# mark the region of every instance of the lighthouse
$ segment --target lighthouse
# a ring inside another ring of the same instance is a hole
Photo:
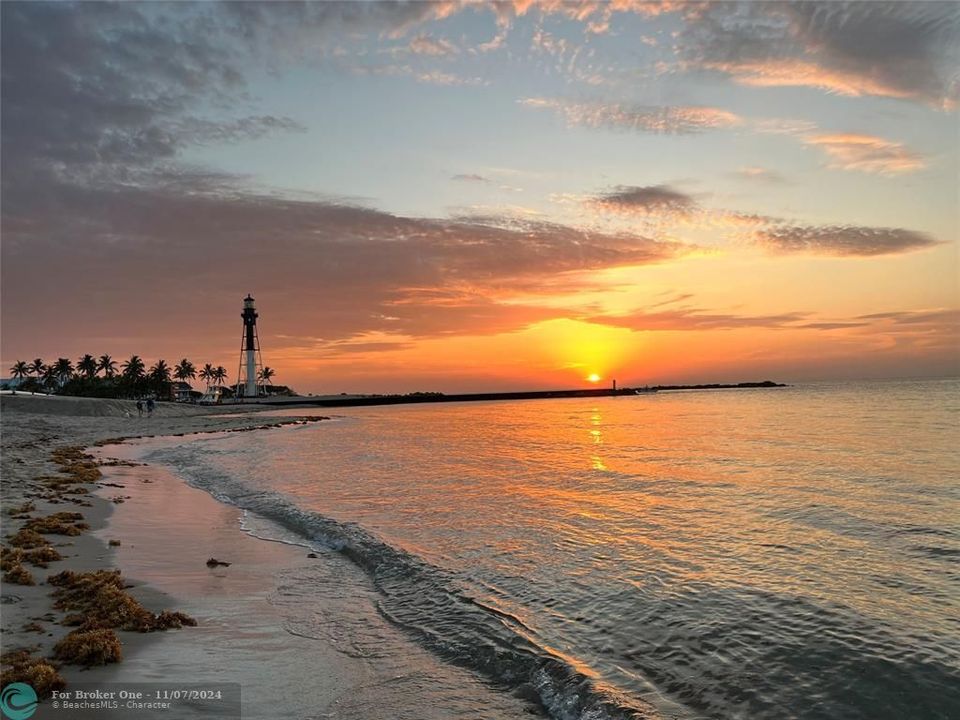
[[[241,316],[243,320],[243,330],[237,388],[237,397],[258,397],[258,388],[259,372],[262,368],[256,325],[258,315],[256,311],[254,299],[249,294],[243,301],[243,310]]]

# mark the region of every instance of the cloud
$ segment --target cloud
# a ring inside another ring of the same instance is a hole
[[[567,125],[664,134],[690,134],[712,129],[721,129],[739,125],[743,120],[731,112],[717,108],[692,106],[628,106],[615,103],[583,102],[537,97],[521,99],[519,103],[529,108],[552,110],[565,120]]]
[[[418,82],[446,86],[475,86],[488,85],[490,82],[479,77],[465,77],[434,70],[432,71],[415,73],[415,77]]]
[[[467,174],[456,174],[451,177],[452,180],[465,182],[486,183],[490,182],[489,178],[473,173]]]
[[[798,226],[780,225],[757,231],[754,236],[756,243],[778,253],[803,253],[844,257],[856,256],[867,257],[896,254],[930,248],[940,243],[926,234],[898,228],[877,228],[845,225],[833,226]]]
[[[736,171],[735,176],[741,179],[772,185],[784,184],[788,183],[782,174],[772,170],[755,166],[743,167]]]
[[[728,230],[728,239],[758,246],[778,254],[804,254],[843,257],[868,257],[898,254],[931,248],[941,243],[927,234],[900,228],[889,228],[848,225],[801,225],[782,218],[733,210],[703,207],[691,196],[664,185],[642,187],[619,186],[592,196],[563,195],[552,197],[552,201],[563,204],[577,204],[602,213],[614,213],[630,220],[633,227],[644,228],[647,233],[657,237],[672,236],[671,228],[689,227]]]
[[[675,298],[627,313],[615,315],[597,315],[579,318],[588,322],[627,329],[637,332],[704,332],[759,328],[768,330],[791,331],[801,330],[832,334],[833,338],[845,337],[856,342],[871,341],[874,351],[895,349],[929,352],[945,351],[956,365],[956,345],[960,337],[960,310],[944,308],[884,312],[848,318],[822,319],[809,312],[793,311],[762,315],[748,315],[731,312],[719,312],[693,307],[659,310],[655,309],[693,296],[683,293]]]
[[[498,26],[509,27],[517,16],[523,16],[532,11],[536,11],[542,16],[558,15],[583,24],[587,32],[601,34],[609,30],[609,22],[615,13],[632,13],[646,18],[679,11],[691,4],[686,0],[661,0],[657,3],[646,0],[581,0],[577,3],[566,0],[508,0],[489,4],[497,16]]]
[[[957,62],[958,30],[955,7],[950,3],[926,2],[800,2],[792,3],[717,3],[700,6],[686,13],[686,23],[677,41],[684,67],[725,73],[741,84],[764,87],[787,86],[811,87],[846,96],[870,95],[915,101],[943,108],[953,107],[957,98],[954,68]]]
[[[213,121],[196,118],[188,118],[178,121],[172,121],[170,125],[172,131],[182,144],[201,144],[214,143],[225,144],[257,139],[272,133],[306,132],[306,127],[290,118],[267,115],[265,116],[252,116],[230,121]]]
[[[425,33],[421,33],[412,39],[408,47],[409,50],[415,54],[433,56],[444,56],[456,54],[459,52],[456,46],[444,39],[439,39]]]
[[[448,16],[461,8],[457,2],[423,3],[91,3],[2,3],[0,24],[3,76],[2,82],[4,175],[12,178],[40,168],[65,168],[75,176],[95,166],[121,169],[174,160],[189,144],[252,140],[268,134],[302,130],[296,119],[269,115],[249,116],[246,74],[255,65],[272,71],[289,62],[321,59],[334,54],[340,39],[364,33],[397,36],[424,22]],[[423,71],[415,74],[419,82],[446,84],[480,84],[475,80]]]
[[[466,77],[436,70],[425,71],[406,64],[394,64],[364,65],[354,65],[351,69],[355,74],[360,75],[395,77],[409,77],[420,83],[445,86],[475,86],[488,85],[489,81],[476,77]]]
[[[692,197],[664,185],[644,187],[628,186],[617,186],[611,190],[591,198],[588,202],[595,208],[630,215],[661,215],[686,216],[698,210],[697,204]]]
[[[801,329],[810,329],[830,331],[830,330],[845,329],[856,327],[861,327],[869,325],[869,323],[863,322],[835,321],[837,322],[825,321],[817,322],[806,323],[796,326]]]
[[[570,312],[517,302],[515,294],[534,295],[536,287],[567,277],[571,282],[605,268],[663,262],[682,256],[687,247],[633,235],[591,232],[560,225],[509,218],[467,219],[413,218],[332,202],[284,199],[198,183],[199,192],[189,192],[187,182],[166,188],[123,186],[100,187],[51,182],[42,194],[26,188],[4,195],[3,291],[4,336],[57,336],[68,331],[100,338],[115,333],[118,322],[132,314],[138,317],[136,333],[174,333],[182,322],[194,323],[197,298],[240,298],[253,281],[259,294],[269,296],[275,319],[270,331],[294,335],[306,331],[333,341],[377,331],[414,337],[505,332]],[[83,297],[86,317],[77,327],[62,310]],[[37,302],[36,287],[45,287],[42,302]],[[220,332],[204,326],[199,332]]]
[[[856,320],[885,320],[897,325],[927,325],[944,323],[953,325],[956,331],[960,326],[960,309],[935,309],[933,310],[911,311],[894,311],[869,314],[858,316]]]
[[[622,315],[601,315],[585,318],[589,322],[615,326],[637,331],[703,331],[761,327],[774,329],[790,327],[808,317],[807,313],[793,312],[754,316],[711,312],[707,310],[695,308],[684,308],[680,309],[651,312],[638,310]]]
[[[808,144],[822,149],[830,159],[829,167],[841,169],[883,174],[902,174],[916,171],[925,167],[926,161],[921,155],[908,149],[902,144],[871,135],[847,133],[845,134],[820,134],[807,136],[803,141]]]
[[[816,130],[816,124],[810,121],[788,118],[760,118],[751,120],[751,126],[755,131],[766,134],[781,135],[799,135]]]

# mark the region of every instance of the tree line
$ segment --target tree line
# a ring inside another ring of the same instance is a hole
[[[171,398],[173,380],[187,383],[198,378],[209,386],[224,386],[228,378],[226,368],[208,363],[198,370],[194,363],[185,358],[171,368],[162,358],[149,368],[140,356],[134,355],[120,364],[107,353],[98,358],[86,353],[74,364],[69,358],[60,358],[46,365],[40,357],[30,362],[19,360],[10,369],[12,377],[18,381],[17,389],[33,392],[37,391],[79,396],[137,398],[152,395],[162,399]],[[268,386],[276,371],[264,366],[257,376],[260,382]]]

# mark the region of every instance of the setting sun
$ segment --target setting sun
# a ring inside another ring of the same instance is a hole
[[[600,381],[601,377],[597,374],[595,373],[588,376],[587,380],[592,383],[596,383]]]

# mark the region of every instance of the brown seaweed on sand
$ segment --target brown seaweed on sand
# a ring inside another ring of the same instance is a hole
[[[47,568],[49,562],[62,560],[63,556],[52,545],[45,545],[34,549],[23,552],[23,559],[36,567]]]
[[[80,513],[74,512],[58,512],[48,516],[29,519],[22,528],[43,534],[57,534],[71,536],[77,536],[90,527],[83,520],[84,516]]]
[[[15,535],[9,536],[9,544],[17,548],[28,549],[42,547],[49,544],[47,540],[41,535],[33,530],[25,528],[21,528]]]
[[[0,659],[3,668],[0,686],[6,687],[11,682],[23,682],[29,684],[36,692],[40,698],[48,697],[53,690],[61,690],[66,686],[65,682],[58,672],[57,667],[44,658],[33,657],[28,649],[18,649],[3,654]]]
[[[122,659],[122,648],[119,639],[113,629],[81,629],[70,633],[60,640],[54,647],[54,658],[71,664],[87,666],[102,665],[118,662]]]
[[[69,616],[70,624],[80,624],[85,629],[117,628],[132,631],[149,632],[187,625],[196,625],[196,621],[182,613],[163,612],[158,616],[148,610],[127,592],[119,571],[100,570],[93,572],[76,572],[67,570],[49,577],[47,582],[58,588],[54,593],[55,607],[61,610],[72,611],[74,615]]]
[[[21,564],[17,563],[8,570],[3,573],[3,581],[6,583],[29,586],[35,585],[35,581],[31,572]]]

